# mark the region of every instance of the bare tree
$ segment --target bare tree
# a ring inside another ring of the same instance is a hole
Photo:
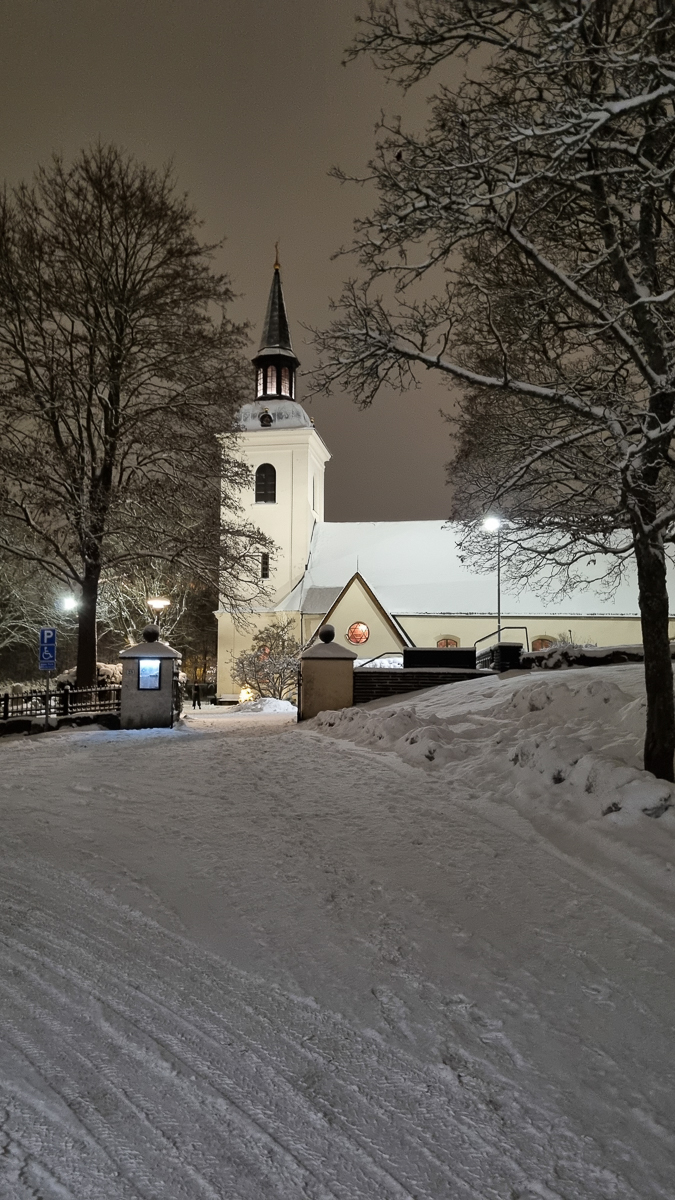
[[[241,401],[243,331],[223,315],[232,294],[224,277],[214,274],[209,261],[216,247],[199,244],[197,218],[184,197],[176,193],[170,170],[155,172],[111,146],[97,146],[67,167],[59,157],[0,203],[0,549],[33,563],[78,592],[78,685],[92,684],[95,672],[97,599],[102,572],[118,577],[151,559],[210,582],[216,581],[220,556],[222,594],[234,609],[257,595],[262,534],[238,519],[237,496],[248,470],[233,455],[232,418]]]
[[[24,647],[34,650],[36,665],[40,627],[58,624],[61,633],[73,635],[75,624],[72,613],[64,610],[55,580],[43,572],[33,563],[19,562],[0,553],[0,651]]]
[[[644,766],[672,781],[675,729],[665,556],[675,540],[675,491],[673,486],[675,415],[675,6],[671,0],[419,0],[408,6],[392,1],[372,6],[352,54],[366,53],[407,87],[458,57],[467,61],[459,86],[438,86],[427,131],[412,137],[395,121],[383,127],[369,177],[380,193],[373,217],[357,224],[356,246],[366,282],[347,286],[331,329],[318,337],[324,355],[319,384],[328,390],[338,380],[366,405],[383,385],[413,387],[420,368],[436,371],[463,388],[456,516],[473,517],[495,506],[510,517],[501,543],[521,573],[541,565],[573,582],[584,559],[602,570],[599,555],[612,555],[614,574],[633,561],[637,571],[648,703]],[[387,304],[374,290],[377,281],[393,285],[394,300]]]
[[[250,689],[256,697],[272,697],[280,699],[296,699],[300,648],[294,634],[294,620],[290,618],[274,620],[254,635],[250,651],[241,654],[234,664],[234,677],[241,686]]]
[[[100,589],[98,611],[99,630],[116,634],[128,644],[136,643],[143,627],[151,621],[160,623],[163,640],[170,641],[173,633],[186,611],[194,584],[178,572],[167,570],[165,564],[147,560],[135,573],[126,572],[122,575],[103,578]],[[148,600],[154,597],[166,599],[169,603],[158,619],[148,606]]]
[[[215,670],[217,653],[217,622],[214,614],[219,605],[216,585],[208,586],[177,571],[167,571],[164,564],[150,561],[133,574],[126,574],[119,578],[105,578],[101,587],[99,610],[99,632],[107,635],[108,644],[114,635],[128,644],[136,642],[143,627],[150,619],[155,620],[148,606],[148,598],[159,597],[170,601],[157,619],[162,639],[169,642],[182,652],[182,668],[189,676],[198,677],[205,681],[210,670]]]

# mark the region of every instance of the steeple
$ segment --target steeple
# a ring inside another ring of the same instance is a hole
[[[256,371],[256,399],[279,397],[293,398],[295,394],[295,371],[300,364],[293,350],[281,283],[277,244],[273,276],[259,350],[253,361]]]

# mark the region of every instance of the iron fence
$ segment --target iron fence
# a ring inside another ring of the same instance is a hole
[[[0,707],[0,719],[5,720],[16,718],[45,718],[46,716],[65,717],[76,714],[111,712],[119,712],[120,704],[121,686],[74,688],[67,685],[62,688],[43,690],[32,690],[17,696],[6,692],[2,695]]]

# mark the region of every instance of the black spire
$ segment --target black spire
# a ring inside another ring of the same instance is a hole
[[[273,280],[271,286],[259,351],[270,350],[277,353],[288,354],[295,359],[291,342],[280,276],[280,268],[275,265]]]
[[[277,258],[274,265],[274,271],[259,350],[253,361],[256,371],[256,397],[260,399],[266,396],[283,396],[293,398],[295,393],[294,378],[296,369],[300,364],[293,350],[289,329],[280,276],[280,266]]]

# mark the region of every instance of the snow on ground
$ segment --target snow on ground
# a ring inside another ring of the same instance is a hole
[[[0,813],[5,831],[0,856],[0,1196],[18,1200],[264,1199],[473,1200],[672,1200],[675,1152],[673,1038],[673,811],[664,810],[672,790],[640,772],[641,668],[628,667],[468,682],[296,726],[289,714],[221,715],[204,708],[172,731],[76,731],[0,740]]]
[[[563,849],[572,849],[590,862],[601,852],[639,876],[660,895],[664,888],[670,897],[675,856],[675,787],[650,775],[641,768],[645,718],[644,669],[641,664],[566,671],[552,676],[529,672],[437,688],[426,693],[320,715],[311,724],[323,732],[366,748],[391,751],[405,762],[465,785],[500,805],[509,804]]]
[[[297,716],[297,707],[287,700],[270,697],[262,697],[254,700],[241,702],[228,708],[230,713],[238,713],[243,715],[263,713],[282,713],[292,716]]]

